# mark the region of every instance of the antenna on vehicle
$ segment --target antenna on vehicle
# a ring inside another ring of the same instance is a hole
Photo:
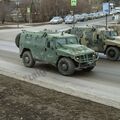
[[[47,36],[47,33],[45,31],[41,37],[42,38]]]

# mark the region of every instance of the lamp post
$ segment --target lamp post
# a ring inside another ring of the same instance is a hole
[[[31,11],[29,6],[27,9],[28,19],[30,25],[31,22]]]
[[[73,16],[73,29],[75,26],[75,14],[74,16],[75,9],[77,5],[78,1],[76,0],[71,0],[71,7],[73,7],[73,11],[71,13]]]
[[[16,1],[17,11],[17,26],[19,29],[19,1],[18,0]]]

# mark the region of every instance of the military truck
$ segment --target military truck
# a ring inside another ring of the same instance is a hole
[[[74,35],[72,35],[65,33],[54,33],[45,31],[37,32],[23,31],[23,32],[17,35],[15,41],[16,44],[20,51],[20,58],[22,58],[23,62],[26,67],[32,67],[34,66],[36,61],[40,61],[51,64],[58,68],[58,71],[63,75],[71,75],[76,71],[74,70],[79,70],[90,71],[96,66],[96,62],[98,58],[98,56],[95,52],[95,51],[83,45],[80,45],[79,42],[78,38]]]
[[[120,36],[118,36],[118,32],[112,29],[110,29],[106,30],[105,27],[91,27],[88,26],[84,27],[79,27],[81,28],[76,27],[65,30],[66,33],[73,34],[77,35],[77,36],[79,39],[81,44],[84,45],[85,45],[90,48],[96,51],[97,52],[98,52],[106,54],[108,59],[111,60],[118,60],[120,56]]]

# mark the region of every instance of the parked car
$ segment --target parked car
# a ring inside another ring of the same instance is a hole
[[[59,24],[63,22],[63,21],[62,17],[58,16],[54,17],[50,20],[51,25],[52,24]]]
[[[77,19],[73,16],[68,17],[65,21],[65,24],[68,24],[77,23]]]
[[[94,19],[94,13],[89,13],[88,16],[89,21],[90,20]]]
[[[106,15],[101,11],[99,11],[99,13],[100,17],[104,17]]]
[[[79,21],[81,16],[80,14],[76,14],[74,15],[77,21]]]
[[[84,14],[81,14],[79,21],[84,22],[82,21],[87,21],[88,19],[88,14],[86,13],[82,13]]]
[[[73,15],[69,14],[68,15],[64,17],[64,21]]]
[[[116,14],[118,12],[114,9],[113,8],[110,12],[110,14]]]
[[[115,9],[116,13],[120,13],[120,7],[115,7]]]

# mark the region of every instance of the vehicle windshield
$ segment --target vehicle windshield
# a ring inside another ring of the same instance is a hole
[[[75,17],[71,16],[67,18],[72,19]]]
[[[62,47],[63,45],[72,44],[79,44],[78,39],[75,37],[71,37],[67,38],[58,38],[56,41],[56,47]]]
[[[111,37],[118,36],[118,33],[115,31],[106,31],[106,35]]]

